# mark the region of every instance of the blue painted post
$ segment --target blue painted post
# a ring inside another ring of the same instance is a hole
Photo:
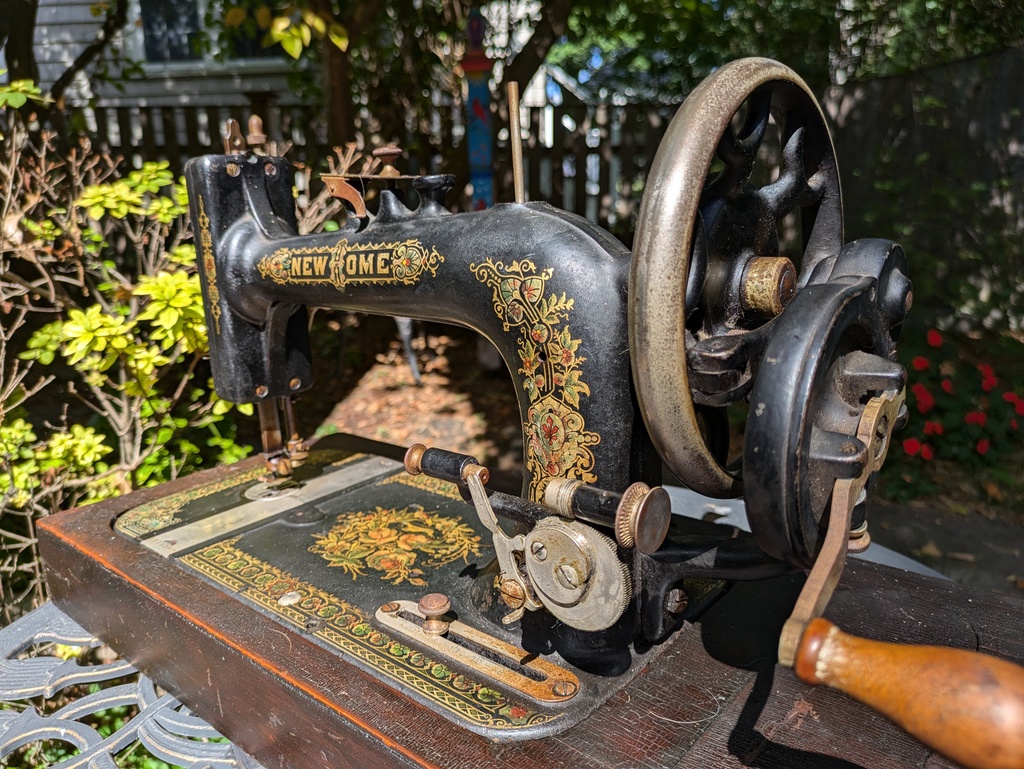
[[[494,204],[494,198],[491,114],[490,104],[491,100],[489,84],[493,64],[483,49],[483,44],[486,22],[479,10],[475,8],[469,15],[467,26],[468,47],[462,62],[462,67],[468,86],[466,102],[467,122],[467,143],[469,155],[470,178],[473,188],[471,206],[473,210],[488,208]]]

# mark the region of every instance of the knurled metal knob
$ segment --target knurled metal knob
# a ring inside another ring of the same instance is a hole
[[[661,486],[650,488],[646,483],[636,482],[626,489],[617,509],[615,523],[615,532],[618,543],[625,548],[635,547],[642,553],[648,554],[656,552],[666,539],[671,519],[671,501],[666,490]]]
[[[423,632],[429,635],[442,636],[448,632],[450,623],[442,618],[451,608],[450,600],[446,595],[439,593],[429,593],[420,598],[417,605],[419,612],[425,617],[422,627]]]

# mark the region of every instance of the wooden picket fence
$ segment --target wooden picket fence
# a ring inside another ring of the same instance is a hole
[[[522,117],[526,190],[530,200],[544,200],[592,220],[625,238],[632,232],[640,191],[659,142],[677,105],[565,105],[523,108]],[[320,168],[330,152],[323,123],[313,109],[302,107],[281,107],[269,102],[250,106],[99,107],[81,111],[79,118],[93,138],[94,147],[124,158],[127,166],[138,166],[143,161],[165,159],[177,174],[189,158],[223,150],[223,128],[229,117],[239,121],[245,134],[247,120],[253,112],[262,116],[266,135],[289,145],[288,158]],[[425,173],[451,169],[466,175],[465,120],[455,108],[441,106],[432,117],[430,136],[410,138],[409,171]],[[498,202],[513,198],[507,115],[496,115],[494,121],[495,190]]]

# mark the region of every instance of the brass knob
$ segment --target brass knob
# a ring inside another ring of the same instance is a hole
[[[786,257],[757,256],[749,260],[743,275],[742,282],[741,301],[746,310],[772,317],[779,315],[796,293],[797,274],[793,263]]]
[[[422,473],[422,461],[423,455],[427,448],[426,446],[420,443],[416,443],[409,448],[404,456],[404,467],[407,473],[411,475],[418,475]]]
[[[642,553],[648,554],[656,552],[666,539],[671,520],[671,501],[667,491],[661,486],[652,488],[641,482],[636,482],[626,489],[616,511],[615,530],[617,542],[624,548],[634,547]]]
[[[424,633],[435,636],[444,636],[448,631],[450,623],[440,618],[452,609],[450,601],[446,595],[439,593],[431,593],[423,596],[418,602],[417,608],[425,618],[422,627]]]
[[[394,178],[402,176],[399,170],[394,167],[394,163],[403,156],[403,151],[398,147],[393,145],[390,145],[373,150],[372,156],[381,160],[384,165],[378,175],[385,178]]]
[[[250,116],[247,125],[248,131],[246,140],[249,145],[263,145],[267,143],[267,136],[264,131],[263,122],[261,118],[254,114]]]

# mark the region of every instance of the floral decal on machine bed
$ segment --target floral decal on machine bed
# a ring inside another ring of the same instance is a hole
[[[397,509],[389,509],[377,506],[372,511],[349,514],[342,523],[318,538],[309,551],[320,555],[333,567],[339,567],[355,579],[366,574],[367,569],[381,572],[380,578],[396,585],[406,582],[419,586],[427,585],[422,567],[433,568],[446,565],[461,558],[468,563],[469,555],[481,555],[481,537],[458,516],[450,517],[426,511],[419,504]]]

